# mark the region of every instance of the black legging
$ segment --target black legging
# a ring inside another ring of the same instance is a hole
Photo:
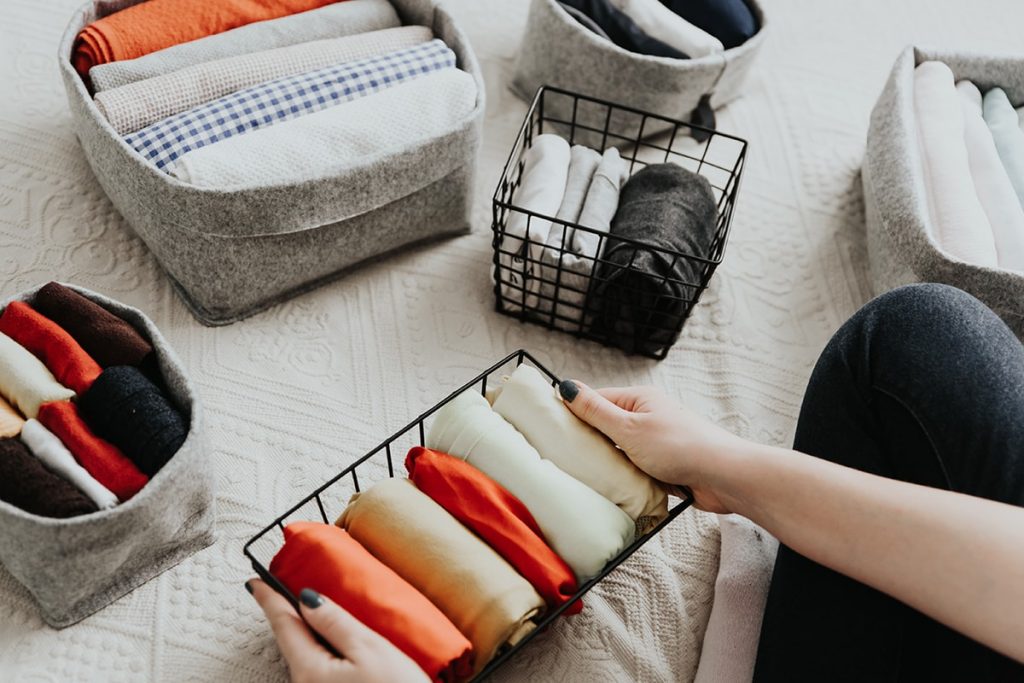
[[[874,474],[1024,506],[1024,346],[990,309],[958,289],[940,285],[918,285],[899,288],[867,304],[836,333],[814,368],[801,410],[794,445],[795,450]],[[1023,666],[938,623],[898,601],[780,546],[765,612],[754,681],[1002,681],[1024,681]]]

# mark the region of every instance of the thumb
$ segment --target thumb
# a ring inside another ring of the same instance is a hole
[[[618,437],[624,434],[628,420],[632,414],[616,405],[596,391],[585,384],[574,380],[564,380],[558,386],[559,392],[569,408],[577,417],[599,430],[616,442],[621,441]]]
[[[302,590],[299,597],[302,615],[308,625],[315,631],[342,656],[351,659],[365,642],[375,633],[354,616],[328,598],[311,589],[307,588]]]

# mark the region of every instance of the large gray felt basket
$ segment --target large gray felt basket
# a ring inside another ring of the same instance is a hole
[[[158,367],[171,400],[188,419],[189,435],[178,451],[133,498],[111,509],[64,520],[37,516],[0,501],[0,562],[34,597],[47,624],[59,629],[73,624],[111,603],[214,541],[214,518],[213,473],[205,438],[200,402],[178,358],[154,324],[142,312],[82,288],[67,285],[130,323],[153,344]],[[3,302],[1,309],[12,300],[31,302],[38,287]]]
[[[538,88],[546,84],[599,99],[617,102],[668,118],[688,120],[705,98],[712,109],[721,107],[739,96],[765,38],[767,26],[764,11],[756,0],[746,0],[758,23],[758,32],[742,44],[721,53],[694,59],[675,59],[643,55],[628,51],[589,30],[564,10],[556,0],[532,0],[522,45],[518,55],[512,88],[524,101],[531,102]],[[652,119],[641,131],[634,120],[605,121],[606,109],[551,111],[552,116],[577,123],[576,142],[594,147],[602,144],[600,132],[611,127],[632,138],[646,137],[667,129]]]
[[[928,228],[929,217],[913,110],[913,70],[921,62],[933,60],[947,64],[957,80],[968,79],[984,91],[993,87],[1002,87],[1016,107],[1024,103],[1024,57],[987,56],[928,50],[908,47],[897,59],[887,83],[872,113],[862,174],[865,203],[870,276],[875,293],[879,294],[901,285],[917,282],[936,282],[957,286],[978,298],[995,311],[1020,338],[1024,340],[1024,275],[1006,270],[984,267],[956,260],[940,250],[931,236],[935,231]]]
[[[97,108],[69,59],[76,34],[103,10],[91,1],[78,10],[69,24],[59,47],[59,60],[76,132],[99,182],[122,215],[152,251],[195,316],[205,324],[228,324],[324,283],[358,264],[404,247],[468,231],[472,191],[484,109],[484,83],[469,43],[448,12],[433,0],[391,0],[404,24],[427,25],[456,52],[459,67],[475,76],[479,94],[473,113],[445,134],[390,155],[355,162],[340,174],[296,184],[275,184],[252,189],[220,190],[187,185],[150,165],[117,135]]]

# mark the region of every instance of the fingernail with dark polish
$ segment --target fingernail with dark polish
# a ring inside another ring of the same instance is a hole
[[[253,594],[253,588],[250,581],[249,582],[248,580],[244,582],[244,585],[249,594]]]
[[[559,391],[562,397],[568,402],[572,402],[579,393],[579,387],[572,381],[567,379],[559,383]]]
[[[309,608],[315,609],[323,604],[323,599],[319,593],[309,588],[305,588],[300,593],[299,598],[303,605]]]

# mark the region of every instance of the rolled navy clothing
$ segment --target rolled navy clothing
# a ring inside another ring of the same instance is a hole
[[[19,411],[26,418],[36,417],[42,404],[53,401],[67,401],[75,397],[75,392],[59,383],[43,363],[30,352],[7,335],[0,332],[0,395]]]
[[[31,419],[25,422],[21,435],[21,439],[34,455],[48,468],[72,484],[89,498],[100,509],[110,509],[118,504],[117,496],[93,478],[75,459],[73,455],[58,438],[37,420]]]
[[[633,175],[623,186],[595,286],[596,312],[592,331],[616,343],[629,352],[655,353],[675,340],[684,312],[696,296],[705,264],[676,254],[709,259],[717,228],[717,208],[713,192],[707,178],[671,163],[650,165]],[[643,247],[615,238],[623,237],[642,242]]]
[[[72,336],[57,324],[23,301],[11,301],[0,315],[0,332],[7,335],[34,355],[44,364],[58,382],[79,394],[86,391],[100,373],[101,368],[75,340]]]
[[[668,8],[687,21],[719,39],[727,49],[737,47],[756,34],[759,28],[756,18],[745,0],[659,0]]]
[[[570,6],[589,16],[598,25],[614,44],[626,50],[640,54],[677,59],[689,59],[687,54],[647,34],[628,15],[617,8],[608,0],[562,0],[561,4]]]
[[[139,470],[150,477],[154,476],[178,450],[187,438],[188,428],[186,420],[158,387],[136,368],[129,366],[114,366],[103,371],[90,389],[79,397],[79,404],[82,414],[97,435],[115,445],[136,464]]]
[[[25,444],[14,438],[0,438],[0,499],[31,514],[54,518],[67,518],[97,512],[97,507],[92,501],[70,483],[45,467],[42,462],[32,455]]]

